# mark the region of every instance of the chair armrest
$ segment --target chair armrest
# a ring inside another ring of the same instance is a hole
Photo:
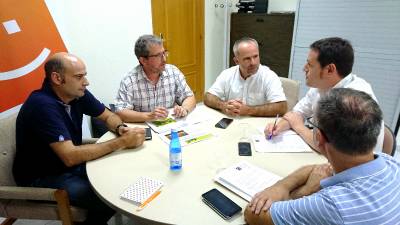
[[[71,225],[75,223],[73,223],[71,210],[67,191],[60,189],[29,187],[5,186],[0,186],[0,199],[13,200],[25,200],[48,201],[57,202],[57,207],[58,215],[64,225]]]
[[[58,189],[47,188],[29,187],[6,186],[0,186],[0,199],[10,199],[29,200],[33,200],[52,201],[56,201],[54,194]]]
[[[82,144],[93,144],[97,142],[98,140],[98,138],[85,138],[82,140]]]

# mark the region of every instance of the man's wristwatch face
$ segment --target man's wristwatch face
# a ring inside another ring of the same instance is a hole
[[[121,127],[127,127],[127,125],[125,124],[119,124],[116,129],[115,132],[119,137],[121,135],[119,131]]]

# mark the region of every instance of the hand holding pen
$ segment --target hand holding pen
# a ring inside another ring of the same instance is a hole
[[[271,140],[273,135],[273,132],[276,128],[277,121],[279,117],[279,114],[277,114],[275,120],[274,124],[270,133],[269,132],[268,140]]]

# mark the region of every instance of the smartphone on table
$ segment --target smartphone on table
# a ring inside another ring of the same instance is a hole
[[[251,156],[252,154],[251,148],[251,144],[248,142],[239,142],[238,145],[239,155],[242,156]]]
[[[231,219],[233,216],[241,212],[242,208],[222,193],[216,189],[215,188],[203,194],[202,195],[202,200],[210,207],[219,215],[224,219],[227,220]]]
[[[215,127],[223,129],[227,128],[231,123],[232,123],[233,119],[227,118],[222,118],[216,125],[215,123]]]
[[[151,140],[152,139],[152,135],[151,128],[145,128],[145,140]]]

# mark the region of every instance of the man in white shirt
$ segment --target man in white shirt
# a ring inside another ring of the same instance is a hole
[[[310,49],[306,63],[303,68],[306,78],[306,85],[310,87],[307,93],[295,106],[291,112],[286,113],[274,128],[274,124],[268,124],[265,129],[265,135],[276,135],[285,130],[292,129],[296,132],[311,146],[315,149],[312,138],[312,131],[304,125],[304,120],[313,116],[315,111],[316,104],[320,97],[325,96],[330,89],[335,88],[350,88],[362,91],[370,95],[373,99],[377,101],[375,96],[369,83],[362,79],[351,73],[354,61],[354,51],[349,41],[336,37],[332,37],[319,40],[310,45]],[[374,151],[382,151],[384,127],[382,122],[381,131]]]
[[[223,71],[218,77],[215,82],[205,95],[204,103],[209,107],[217,109],[230,116],[275,116],[278,114],[283,115],[287,110],[286,98],[279,77],[271,70],[266,66],[260,65],[259,50],[257,41],[251,38],[245,37],[236,41],[233,47],[234,57],[234,61],[237,65]]]

